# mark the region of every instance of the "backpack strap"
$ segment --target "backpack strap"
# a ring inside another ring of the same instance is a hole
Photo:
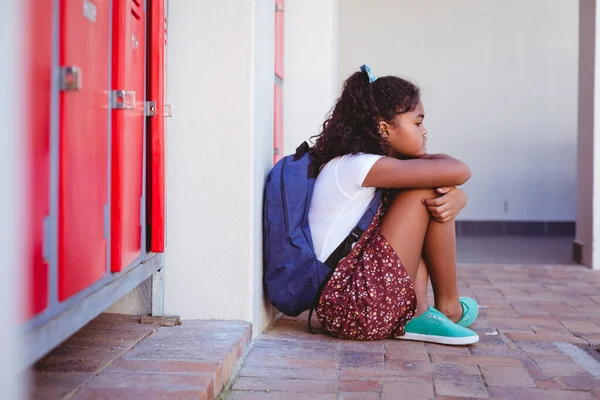
[[[295,152],[294,159],[294,161],[296,161],[302,158],[305,154],[309,152],[310,148],[309,144],[305,141],[299,146],[297,148]]]
[[[365,213],[361,218],[355,227],[345,239],[340,244],[327,259],[324,263],[330,270],[327,277],[321,284],[315,302],[309,311],[308,326],[310,332],[314,334],[315,333],[312,329],[311,324],[312,315],[314,310],[317,306],[322,292],[325,286],[330,279],[339,262],[351,252],[353,244],[357,242],[368,227],[377,213],[380,204],[382,200],[383,191],[382,189],[378,189],[375,194]]]

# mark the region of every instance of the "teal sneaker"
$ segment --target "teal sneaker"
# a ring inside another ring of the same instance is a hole
[[[433,307],[430,306],[426,312],[414,318],[405,325],[405,335],[396,337],[397,339],[419,341],[450,345],[467,345],[479,342],[479,337],[476,333],[469,329],[458,325],[449,320],[446,316]]]
[[[461,319],[456,323],[463,327],[468,327],[473,324],[476,319],[478,315],[478,311],[479,307],[477,302],[473,299],[468,297],[461,297],[459,298],[463,311]]]

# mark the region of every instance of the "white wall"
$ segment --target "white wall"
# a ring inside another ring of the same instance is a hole
[[[262,278],[262,259],[260,255],[262,190],[265,175],[272,164],[273,140],[273,44],[274,0],[231,0],[207,3],[193,0],[170,1],[168,49],[169,83],[167,98],[174,104],[174,117],[167,122],[167,257],[165,271],[165,313],[180,315],[184,318],[230,319],[251,321],[256,335],[271,319],[271,310],[263,301]]]
[[[298,145],[319,133],[326,115],[334,104],[338,91],[337,64],[338,59],[337,26],[338,0],[285,0],[285,56],[284,103],[284,154],[292,154]]]
[[[3,11],[0,15],[0,48],[7,60],[12,61],[0,63],[0,187],[5,188],[0,196],[0,251],[2,258],[0,265],[0,272],[2,276],[0,280],[0,342],[3,346],[0,361],[0,384],[5,399],[21,399],[23,393],[17,365],[22,365],[18,357],[23,354],[19,340],[20,329],[17,324],[18,315],[26,308],[21,302],[27,295],[21,274],[28,269],[25,258],[25,232],[23,228],[28,226],[24,199],[27,199],[25,180],[27,163],[26,148],[25,115],[21,114],[26,99],[22,97],[23,92],[22,57],[21,49],[25,48],[26,37],[25,8],[22,1],[10,0],[3,4]]]
[[[106,310],[104,312],[109,313],[113,313],[133,315],[146,315],[152,313],[152,278],[148,278],[134,289],[128,293]]]
[[[470,165],[474,176],[466,186],[471,201],[461,215],[462,220],[575,220],[576,200],[576,165],[578,38],[578,0],[504,0],[500,1],[460,0],[447,1],[439,0],[343,0],[339,8],[340,83],[363,63],[369,63],[377,75],[394,74],[412,79],[422,87],[429,136],[428,147],[431,152],[444,152],[462,159]]]

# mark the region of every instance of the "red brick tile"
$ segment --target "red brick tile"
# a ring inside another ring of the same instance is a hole
[[[519,341],[515,342],[523,351],[529,355],[533,355],[537,354],[542,355],[553,355],[551,354],[560,355],[564,355],[564,353],[559,349],[551,342],[546,342],[537,340],[539,341]]]
[[[426,346],[427,349],[430,354],[447,354],[466,355],[470,355],[469,347],[463,346],[450,346],[442,345],[431,343],[427,343]]]
[[[272,391],[283,391],[288,392],[322,394],[335,393],[337,390],[338,382],[329,380],[283,380],[275,378],[266,378],[238,377],[233,384],[233,390]]]
[[[86,385],[86,388],[111,389],[131,388],[132,389],[150,389],[171,390],[188,389],[192,388],[206,391],[208,398],[214,397],[214,382],[211,376],[203,375],[197,375],[166,373],[131,372],[115,371],[105,371],[99,375]]]
[[[488,396],[484,383],[481,377],[477,375],[459,375],[451,378],[435,378],[434,380],[435,390],[436,394],[448,396],[474,397],[475,398],[487,398]]]
[[[340,380],[366,380],[389,381],[420,383],[431,383],[432,379],[431,376],[420,375],[416,375],[412,373],[403,373],[402,371],[384,370],[379,370],[359,368],[349,368],[340,370]]]
[[[437,363],[473,364],[480,365],[494,365],[517,366],[521,365],[518,359],[503,357],[479,356],[471,356],[448,354],[432,354],[432,362]]]
[[[487,385],[494,386],[523,387],[535,387],[534,381],[525,368],[521,366],[496,366],[486,365],[480,367],[485,379]]]
[[[433,378],[451,378],[458,375],[480,375],[480,370],[477,365],[465,364],[448,364],[441,363],[437,364],[432,364],[434,368],[433,371]]]
[[[290,365],[291,368],[270,367],[254,366],[250,366],[244,365],[238,374],[239,376],[272,378],[291,379],[302,379],[325,380],[338,380],[338,371],[334,369],[299,368],[296,368]]]
[[[255,347],[250,351],[249,356],[267,357],[276,358],[303,359],[329,359],[337,356],[338,352],[335,350],[329,350],[309,351],[302,349],[265,348]]]
[[[564,388],[553,378],[549,378],[551,379],[534,379],[534,382],[537,388],[541,389],[560,390]]]
[[[600,327],[590,321],[586,319],[579,321],[571,321],[567,320],[565,321],[561,321],[564,326],[570,331],[574,333],[587,334],[591,333],[595,333],[600,334]]]
[[[591,377],[560,377],[555,379],[564,387],[569,390],[592,391],[600,391],[600,379],[596,378],[589,376]]]
[[[498,343],[481,343],[481,342],[469,347],[471,355],[483,356],[506,357],[516,357],[523,356],[526,354],[520,349],[511,349],[508,344],[502,342]]]
[[[409,341],[396,341],[385,345],[386,353],[386,360],[390,361],[393,360],[414,361],[421,362],[429,360],[428,350],[424,343]]]
[[[532,355],[531,357],[543,372],[552,377],[562,377],[575,376],[588,375],[588,373],[585,369],[575,362],[569,357],[565,355]]]
[[[138,340],[131,340],[115,339],[100,337],[85,337],[78,336],[70,338],[60,346],[64,347],[91,347],[109,349],[130,349],[140,341]]]
[[[406,399],[417,400],[425,400],[434,399],[434,392],[432,383],[399,382],[384,382],[383,384],[381,400],[397,400],[401,397]]]
[[[342,351],[340,355],[340,368],[351,367],[356,367],[375,368],[384,369],[384,352],[380,353],[360,352],[354,351]]]
[[[489,386],[487,389],[490,397],[500,399],[515,399],[566,400],[595,400],[593,395],[588,392],[560,391],[550,390],[545,390],[530,388],[521,388],[495,387]]]
[[[233,391],[228,395],[227,400],[338,400],[338,394],[322,394],[300,393],[283,392],[247,391]]]
[[[273,348],[282,349],[303,349],[309,351],[323,351],[321,350],[337,351],[340,347],[340,343],[332,342],[318,342],[301,340],[272,339],[262,338],[254,343],[255,347]],[[341,343],[355,344],[353,343],[364,344],[373,344],[370,342],[353,342],[349,341]]]
[[[385,348],[386,344],[381,341],[353,341],[345,340],[339,342],[339,350],[343,352],[346,351],[366,352],[373,353],[382,354],[385,352]]]
[[[339,381],[339,391],[346,392],[377,392],[381,391],[382,385],[381,381],[373,380],[344,380]]]
[[[151,331],[135,331],[116,329],[100,329],[86,328],[84,327],[72,336],[71,338],[96,338],[101,337],[105,339],[128,340],[134,340],[138,341],[144,338],[152,333]]]
[[[473,397],[455,396],[441,396],[437,395],[436,397],[435,395],[435,400],[475,400],[475,399],[479,400],[480,398]]]
[[[43,387],[35,386],[31,388],[26,388],[24,391],[26,396],[25,398],[29,400],[41,400],[56,399],[71,398],[73,394],[77,392],[78,388],[52,387]]]
[[[71,372],[45,371],[33,370],[30,374],[29,379],[35,386],[52,387],[75,388],[94,377],[94,373],[82,372]]]
[[[509,333],[505,334],[513,341],[546,341],[550,342],[555,341],[559,341],[566,342],[574,344],[587,344],[583,340],[569,335],[548,333],[533,334],[525,333]]]
[[[426,362],[402,361],[397,360],[393,361],[387,361],[385,368],[386,370],[395,371],[401,371],[417,375],[431,375],[434,369],[433,363]]]
[[[545,302],[541,303],[542,307],[548,311],[552,315],[560,316],[562,315],[571,316],[577,312],[574,307],[567,304],[559,303],[551,303]]]
[[[530,376],[535,379],[548,379],[550,378],[545,372],[541,370],[538,366],[531,358],[527,357],[522,357],[524,358],[520,358],[520,360],[522,364],[527,371]]]
[[[584,340],[591,345],[600,345],[600,334],[580,334],[582,335],[577,335],[583,340]]]
[[[338,363],[339,365],[337,358],[323,359],[296,359],[282,358],[260,357],[250,354],[245,360],[244,366],[263,366],[267,367],[296,368],[338,369]]]
[[[379,395],[378,393],[366,392],[340,392],[338,400],[377,400],[379,399]]]
[[[111,362],[121,356],[125,351],[124,349],[112,350],[108,349],[86,348],[80,348],[76,350],[72,348],[57,348],[46,357],[38,362],[34,367],[37,370],[49,370],[57,372],[96,372],[101,370]]]
[[[75,396],[74,400],[160,400],[169,400],[173,399],[182,400],[212,400],[212,398],[208,398],[207,394],[198,389],[169,390],[161,389],[120,388],[87,388]]]
[[[212,374],[220,372],[221,364],[217,362],[211,362],[207,363],[195,361],[177,360],[155,360],[119,359],[112,363],[107,370],[123,371],[152,372],[182,373],[201,374]]]

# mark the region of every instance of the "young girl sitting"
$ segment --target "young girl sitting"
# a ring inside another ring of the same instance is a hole
[[[459,296],[457,284],[455,217],[468,201],[465,192],[456,187],[465,183],[472,174],[465,163],[444,154],[426,154],[427,131],[423,124],[425,113],[418,86],[396,76],[375,77],[366,65],[346,80],[342,93],[311,150],[312,159],[320,170],[315,185],[308,216],[315,251],[318,259],[324,262],[360,219],[379,188],[385,189],[384,199],[377,215],[348,256],[341,260],[322,292],[316,311],[320,322],[329,333],[340,338],[367,340],[393,338],[459,345],[476,343],[479,339],[476,333],[467,328],[477,318],[478,304],[472,299]],[[428,305],[427,290],[429,276],[434,290],[435,307]]]

